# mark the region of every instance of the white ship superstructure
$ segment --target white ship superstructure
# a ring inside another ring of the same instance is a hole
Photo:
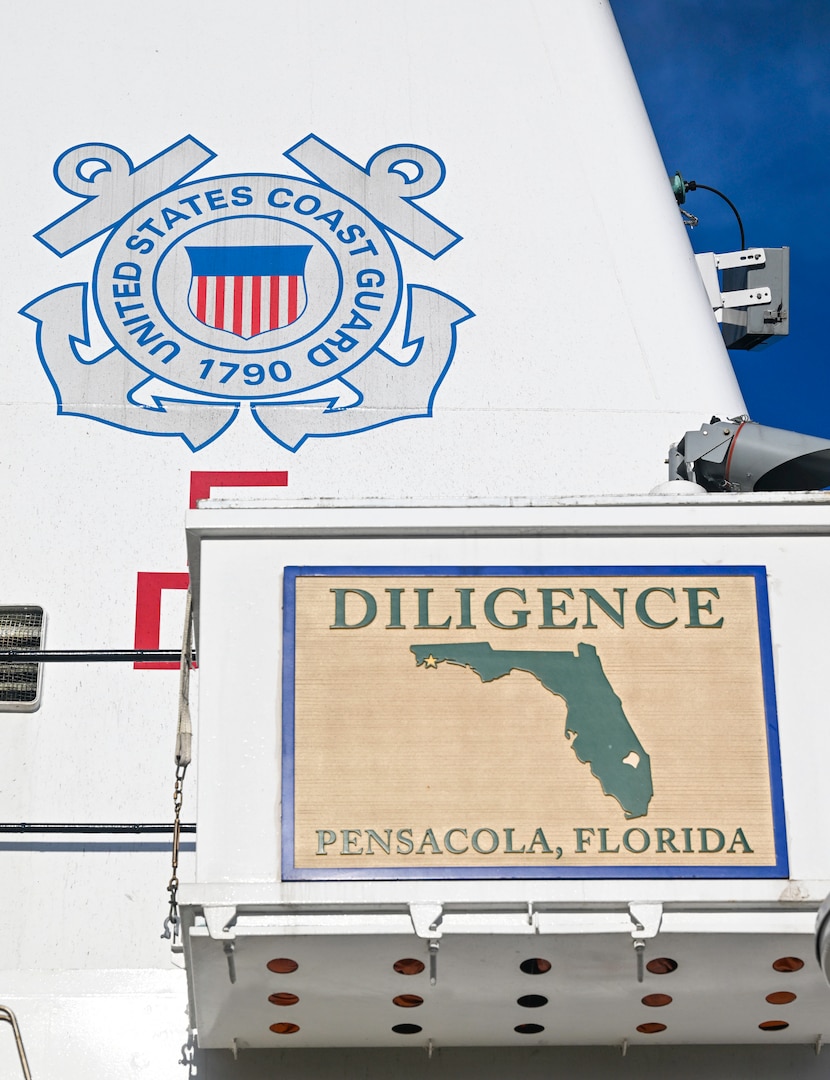
[[[828,812],[821,757],[827,741],[822,691],[830,508],[824,493],[707,492],[676,482],[659,495],[668,448],[714,413],[732,440],[746,411],[714,312],[712,266],[704,285],[607,1],[315,4],[147,2],[134,10],[88,0],[75,4],[7,5],[0,470],[6,554],[0,566],[0,649],[41,649],[40,663],[1,663],[0,1074],[48,1078],[266,1077],[584,1075],[820,1076],[830,997],[812,951],[815,913],[830,888],[830,865],[816,825]]]

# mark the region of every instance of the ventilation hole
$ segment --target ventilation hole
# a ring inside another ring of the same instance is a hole
[[[768,994],[765,999],[769,1004],[781,1005],[788,1004],[796,1000],[797,995],[795,993],[787,991],[781,991]]]
[[[295,994],[283,992],[269,994],[268,1001],[276,1006],[291,1006],[299,1003],[299,997]]]
[[[670,995],[659,993],[655,993],[644,996],[641,1000],[642,1004],[651,1007],[660,1007],[665,1006],[671,1003],[673,999]]]
[[[531,994],[522,996],[517,999],[517,1004],[525,1008],[537,1008],[548,1004],[548,998],[541,995]]]
[[[661,975],[671,973],[677,969],[678,965],[676,961],[667,957],[660,957],[649,961],[646,965],[647,970],[652,974]]]
[[[638,1025],[636,1029],[638,1032],[648,1034],[655,1034],[667,1030],[667,1025],[655,1022],[649,1022]]]
[[[393,965],[394,972],[404,975],[414,975],[422,973],[425,967],[424,963],[417,959],[411,958],[404,958],[397,961]]]
[[[41,649],[43,645],[43,608],[31,606],[0,607],[0,648],[12,650],[29,651]],[[31,711],[37,704],[40,667],[37,663],[0,663],[0,709],[6,704],[9,710]]]
[[[514,1031],[520,1034],[536,1034],[544,1031],[544,1026],[539,1024],[531,1023],[523,1023],[514,1027]]]
[[[268,970],[274,973],[283,974],[291,973],[297,970],[299,965],[296,961],[288,958],[276,958],[269,961],[266,966]]]
[[[399,1007],[406,1008],[412,1008],[422,1006],[424,999],[418,995],[414,994],[402,994],[393,998],[393,1004]]]
[[[396,1033],[405,1035],[412,1034],[417,1034],[423,1030],[421,1026],[415,1024],[401,1023],[393,1026],[391,1030]]]
[[[789,1023],[785,1020],[770,1020],[762,1022],[758,1025],[759,1029],[766,1031],[777,1031],[785,1029],[789,1027]]]
[[[299,1025],[287,1022],[281,1022],[270,1025],[270,1030],[277,1034],[293,1034],[300,1030]]]
[[[551,964],[547,959],[537,957],[527,959],[519,964],[520,969],[523,973],[531,975],[538,975],[546,973],[551,970]]]
[[[774,961],[772,965],[773,969],[779,972],[785,972],[789,973],[798,971],[804,967],[804,961],[797,957],[791,956],[785,956]]]

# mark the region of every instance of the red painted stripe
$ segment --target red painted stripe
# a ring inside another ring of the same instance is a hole
[[[271,286],[270,299],[270,314],[269,329],[273,329],[278,328],[280,324],[279,317],[279,277],[273,275],[270,279]]]
[[[235,276],[233,280],[234,284],[233,289],[233,330],[234,334],[241,336],[242,332],[243,296],[243,278],[240,276]]]
[[[726,482],[731,482],[731,476],[730,478],[732,456],[739,436],[745,424],[742,422],[736,430],[730,445],[726,460],[724,472],[724,478]]]
[[[209,498],[212,487],[283,487],[288,485],[288,471],[267,471],[263,472],[251,471],[234,472],[230,471],[195,471],[190,473],[190,494],[189,509],[196,509],[198,500]]]
[[[207,295],[207,279],[203,276],[197,277],[197,308],[196,315],[199,321],[206,323]]]
[[[214,326],[219,329],[224,329],[225,278],[224,276],[218,276],[215,280],[216,284],[214,312]]]
[[[288,325],[297,319],[298,295],[298,278],[295,276],[290,276],[288,280]]]
[[[138,649],[158,649],[160,644],[161,599],[163,590],[186,590],[190,584],[188,573],[150,572],[137,572],[134,647]],[[212,487],[230,486],[241,487],[283,487],[288,485],[288,471],[247,472],[214,471],[195,471],[190,473],[190,492],[189,507],[195,510],[198,500],[210,497]],[[134,662],[134,669],[167,670],[179,670],[180,664],[173,662]]]
[[[189,583],[188,573],[137,572],[134,648],[139,649],[158,649],[160,641],[161,595],[164,589],[187,590]],[[150,661],[148,662],[134,662],[134,669],[169,670],[176,670],[180,667],[179,663]]]
[[[252,280],[251,315],[251,337],[260,333],[261,303],[261,277],[255,275]]]

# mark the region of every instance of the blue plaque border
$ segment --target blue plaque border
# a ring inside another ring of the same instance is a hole
[[[766,567],[753,565],[707,566],[374,566],[309,566],[284,566],[283,583],[282,748],[281,825],[281,879],[287,881],[400,880],[500,880],[535,879],[554,880],[787,878],[789,873],[777,713]],[[646,578],[674,576],[724,577],[749,577],[754,578],[765,713],[775,856],[775,863],[766,865],[670,867],[642,866],[563,866],[433,867],[372,869],[368,868],[300,868],[295,865],[294,829],[295,825],[295,705],[296,579],[306,577],[350,577],[545,577],[596,577],[637,576]]]

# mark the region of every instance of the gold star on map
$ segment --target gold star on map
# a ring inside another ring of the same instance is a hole
[[[423,662],[425,667],[433,668],[437,668],[438,660],[431,654],[425,657]]]

